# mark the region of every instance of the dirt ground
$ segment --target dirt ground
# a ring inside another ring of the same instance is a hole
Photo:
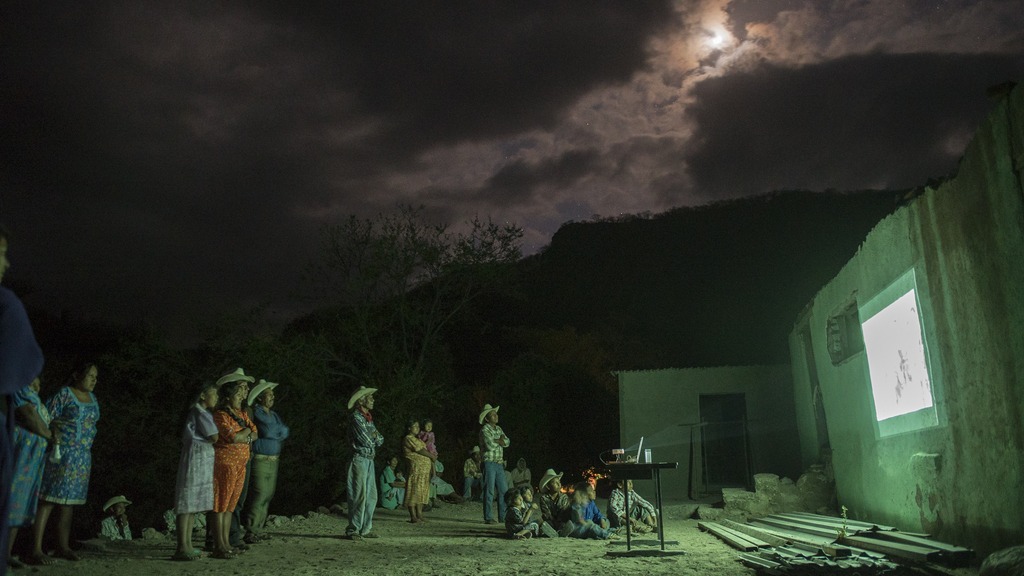
[[[751,575],[755,572],[740,565],[733,550],[716,538],[697,529],[696,520],[681,518],[692,511],[690,507],[666,505],[665,514],[667,550],[682,551],[686,554],[619,556],[626,551],[624,539],[607,541],[539,538],[515,542],[504,537],[504,525],[484,525],[480,503],[441,504],[425,514],[427,523],[409,525],[405,512],[378,509],[374,519],[374,530],[381,538],[354,542],[340,538],[348,521],[344,516],[314,513],[308,518],[297,517],[269,530],[273,539],[252,546],[250,550],[231,560],[219,560],[205,557],[189,563],[169,560],[175,546],[172,539],[137,539],[130,542],[104,543],[89,541],[80,552],[81,562],[56,560],[54,565],[19,569],[14,574],[76,575],[81,576],[149,575],[234,574],[242,575],[287,574],[307,576],[332,574],[509,575],[579,575],[588,573],[729,575]],[[639,555],[661,550],[656,538],[646,535],[634,540],[633,550]]]
[[[673,554],[662,555],[656,538],[646,534],[634,540],[633,555],[627,557],[624,539],[606,541],[540,538],[514,542],[505,537],[503,525],[484,525],[479,502],[459,505],[441,504],[425,514],[428,523],[410,524],[404,511],[376,510],[373,529],[381,538],[354,542],[340,538],[348,521],[341,515],[311,513],[304,517],[294,517],[269,530],[273,538],[228,561],[205,557],[188,563],[169,560],[175,545],[171,538],[137,539],[131,542],[103,543],[95,540],[84,543],[79,562],[56,560],[54,565],[19,569],[14,574],[97,576],[136,575],[242,575],[285,574],[307,576],[335,574],[500,575],[572,575],[608,573],[736,576],[755,574],[737,561],[737,552],[716,538],[698,529],[696,520],[688,518],[694,507],[683,504],[665,506],[666,549]],[[971,576],[975,570],[957,570],[955,576]]]

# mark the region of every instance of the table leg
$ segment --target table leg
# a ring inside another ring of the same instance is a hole
[[[628,481],[623,479],[623,489],[625,501],[625,517],[626,529],[627,553],[631,548],[631,540],[630,517],[630,507],[629,498]]]
[[[664,528],[660,479],[660,470],[656,468],[653,470],[656,487],[656,494],[657,510],[658,516],[656,520],[658,525],[658,534],[661,546],[661,551],[665,550]]]

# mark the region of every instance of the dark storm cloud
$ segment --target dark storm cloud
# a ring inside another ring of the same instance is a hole
[[[928,178],[946,176],[954,167],[964,145],[992,107],[984,91],[989,86],[1024,76],[1024,57],[905,55],[874,54],[847,58],[799,68],[762,65],[754,70],[706,80],[693,89],[694,102],[686,112],[695,121],[694,145],[684,158],[696,189],[711,197],[728,197],[784,189],[836,189],[899,188],[924,184]]]
[[[188,5],[53,2],[5,11],[3,57],[0,160],[3,219],[20,232],[13,273],[38,287],[37,303],[87,310],[91,315],[128,318],[208,315],[229,306],[283,298],[300,288],[302,262],[314,257],[317,225],[342,213],[369,214],[407,198],[386,181],[397,171],[411,168],[423,152],[442,143],[478,140],[555,124],[565,108],[593,88],[621,82],[646,64],[646,38],[670,23],[668,3],[578,5],[568,2],[527,4],[323,3],[318,6],[250,9],[204,3]],[[547,178],[566,179],[546,167],[584,162],[586,154],[570,153],[493,179],[500,204],[527,198]]]

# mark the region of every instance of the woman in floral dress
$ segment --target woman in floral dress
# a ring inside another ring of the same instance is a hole
[[[202,388],[186,419],[182,435],[182,452],[180,457],[175,492],[177,547],[172,560],[194,560],[200,557],[200,552],[192,548],[193,515],[212,510],[214,501],[214,477],[215,445],[219,433],[211,411],[218,403],[218,388],[215,383],[211,382]]]
[[[11,556],[11,550],[19,529],[31,525],[35,519],[42,476],[44,459],[49,439],[52,435],[49,429],[50,415],[39,396],[40,380],[36,377],[29,387],[21,390],[12,397],[17,423],[13,434],[15,466],[7,521],[10,527],[8,539],[8,562],[10,567],[17,568],[23,567],[22,563]]]
[[[57,557],[75,561],[81,559],[70,547],[70,536],[74,506],[85,504],[91,470],[91,448],[97,432],[97,423],[100,418],[100,409],[93,391],[97,383],[98,369],[95,364],[87,364],[72,375],[71,384],[62,388],[47,401],[47,408],[52,418],[50,428],[54,436],[54,450],[60,450],[61,459],[47,458],[43,474],[39,504],[33,529],[34,543],[31,561],[38,564],[49,564],[53,562],[42,550],[42,543],[46,525],[54,506],[59,506]]]
[[[424,505],[428,503],[430,490],[430,477],[432,465],[435,458],[426,448],[426,444],[418,438],[420,427],[418,421],[411,421],[407,428],[407,433],[403,441],[403,453],[408,463],[409,474],[406,483],[406,492],[403,504],[409,511],[411,523],[424,522],[422,514]]]
[[[229,537],[231,522],[231,516],[240,498],[245,479],[246,464],[250,456],[250,445],[258,438],[256,425],[241,406],[248,393],[248,383],[243,381],[225,383],[220,390],[220,405],[214,413],[214,421],[218,430],[218,438],[215,444],[214,479],[214,496],[213,509],[216,518],[215,533],[217,537],[216,548],[212,554],[213,558],[228,559],[236,552],[231,548]]]

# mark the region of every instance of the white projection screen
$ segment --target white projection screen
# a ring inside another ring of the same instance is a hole
[[[920,311],[920,305],[913,270],[872,300],[861,312],[863,319],[861,323],[875,412],[879,433],[883,436],[937,424],[934,393]],[[869,317],[865,312],[873,312]]]

